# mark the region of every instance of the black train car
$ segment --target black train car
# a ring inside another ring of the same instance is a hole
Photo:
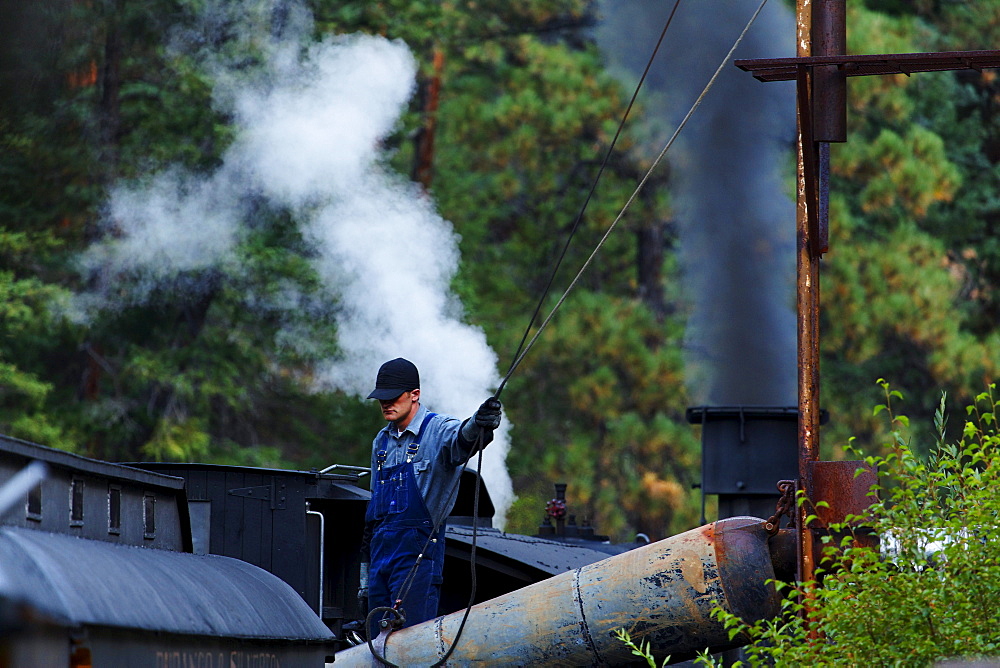
[[[0,440],[0,555],[0,666],[143,666],[256,667],[323,666],[337,650],[359,642],[364,610],[358,599],[360,547],[368,490],[362,487],[365,469],[332,466],[326,471],[296,471],[202,464],[112,464],[2,436]],[[477,473],[465,472],[449,526],[441,614],[453,612],[469,603],[473,536],[473,498],[477,483],[481,486],[476,532],[477,603],[607,557],[611,546],[585,541],[581,544],[504,533],[492,527],[493,504]],[[45,478],[2,509],[5,493],[30,462],[43,462],[49,470]]]
[[[194,553],[224,555],[252,564],[272,573],[290,585],[338,638],[343,636],[343,625],[362,616],[357,597],[360,573],[360,547],[369,492],[358,486],[360,474],[351,468],[342,474],[203,464],[145,463],[136,466],[185,480]]]
[[[298,471],[203,464],[145,463],[134,466],[185,479],[194,552],[229,556],[251,563],[276,575],[292,586],[344,644],[361,640],[348,632],[363,627],[364,610],[357,599],[360,575],[360,553],[365,511],[371,493],[362,487],[367,469],[335,466],[323,471]],[[465,470],[447,526],[444,577],[439,615],[465,608],[470,599],[473,525],[475,485],[480,484],[480,498],[476,526],[476,587],[475,604],[609,556],[598,543],[582,544],[504,533],[491,526],[495,510],[486,487],[476,472]]]
[[[48,474],[26,494],[7,504],[0,522],[0,667],[67,666],[205,666],[323,666],[335,650],[334,636],[294,589],[279,578],[246,562],[222,556],[192,554],[192,537],[183,479],[89,459],[0,435],[0,483],[6,486],[32,462],[43,462]]]

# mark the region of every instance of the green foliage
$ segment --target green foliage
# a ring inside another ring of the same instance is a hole
[[[633,655],[637,656],[643,659],[650,668],[657,668],[656,662],[650,651],[648,639],[642,642],[637,646],[631,638],[626,629],[622,628],[614,632],[614,637],[631,649]],[[661,666],[667,666],[670,658],[669,655],[663,659]]]
[[[995,660],[1000,653],[996,630],[1000,617],[1000,501],[995,494],[1000,481],[1000,437],[996,417],[1000,402],[993,384],[968,407],[957,441],[946,441],[944,395],[938,405],[933,432],[936,443],[927,458],[915,454],[908,420],[893,408],[904,396],[880,380],[885,399],[873,412],[889,419],[891,438],[885,445],[888,454],[865,456],[865,462],[878,470],[880,482],[870,491],[875,500],[865,517],[849,518],[850,524],[829,527],[845,537],[838,542],[826,536],[818,582],[778,585],[784,596],[782,617],[747,625],[719,608],[712,613],[734,633],[745,632],[756,642],[747,649],[748,665],[807,665],[926,666],[943,659],[958,658]],[[864,528],[880,536],[881,549],[852,547],[852,536]]]
[[[884,426],[856,411],[859,402],[877,400],[870,381],[883,374],[908,387],[916,401],[914,420],[931,421],[938,387],[951,387],[948,409],[954,412],[973,399],[977,387],[996,378],[1000,361],[996,354],[998,308],[995,267],[1000,265],[996,236],[986,231],[997,212],[995,189],[998,153],[992,147],[1000,129],[991,101],[996,94],[993,71],[970,71],[852,78],[849,87],[849,141],[832,149],[830,253],[823,259],[821,349],[824,386],[822,400],[832,417],[823,434],[825,443],[845,443],[851,435],[866,443],[878,443],[887,436]],[[871,2],[848,7],[848,48],[851,53],[893,53],[984,48],[993,41],[998,3],[984,0],[970,3],[909,3]],[[828,458],[841,457],[839,448],[827,447]],[[961,21],[975,16],[976,29]]]
[[[935,202],[951,200],[961,180],[958,168],[946,159],[943,141],[938,135],[919,127],[910,127],[906,137],[884,128],[876,138],[841,163],[841,168],[855,174],[865,184],[858,195],[857,202],[863,212],[879,212],[882,216],[895,211],[901,220],[919,220],[925,217],[929,209]]]
[[[46,408],[54,386],[40,371],[46,358],[53,354],[58,342],[58,318],[53,316],[50,307],[66,295],[59,287],[30,276],[20,277],[16,271],[1,270],[0,275],[0,428],[3,432],[19,438],[42,441],[55,447],[72,447],[64,431]],[[0,257],[6,258],[8,267],[22,266],[29,261],[26,256],[31,246],[32,237],[24,233],[0,231]]]
[[[0,30],[0,291],[0,431],[109,459],[163,458],[323,467],[335,461],[363,465],[379,418],[368,404],[337,392],[314,392],[314,367],[337,353],[337,328],[327,314],[335,299],[320,288],[294,211],[255,211],[254,232],[241,242],[232,267],[182,278],[205,289],[179,296],[160,291],[145,305],[105,311],[86,325],[64,318],[66,295],[88,288],[73,269],[74,255],[94,240],[109,186],[142,179],[172,164],[208,174],[234,138],[232,121],[213,105],[211,57],[240,63],[236,77],[259,77],[261,52],[278,26],[271,2],[252,3],[247,16],[230,16],[226,4],[195,0],[153,0],[143,3],[19,3]],[[911,389],[915,424],[930,417],[938,387],[952,387],[947,406],[953,412],[1000,372],[1000,238],[994,233],[1000,206],[996,190],[1000,160],[1000,79],[993,70],[849,78],[849,142],[833,147],[831,246],[822,270],[822,402],[832,416],[822,441],[886,443],[891,434],[877,418],[860,414],[856,406],[875,402],[871,379],[887,375]],[[418,171],[418,139],[434,120],[429,194],[461,238],[462,263],[454,285],[468,322],[482,327],[503,365],[511,359],[580,211],[630,93],[610,76],[586,32],[600,17],[589,0],[312,0],[316,39],[359,31],[405,41],[419,64],[417,91],[395,132],[384,143],[386,165],[407,176]],[[686,308],[671,228],[670,175],[660,171],[652,179],[511,382],[503,399],[513,428],[510,465],[519,496],[509,527],[533,534],[555,482],[569,482],[570,511],[619,539],[641,530],[657,538],[697,524],[699,445],[684,417],[688,380],[682,357]],[[1000,40],[1000,1],[869,0],[848,5],[849,53],[875,53],[986,48]],[[649,148],[640,132],[627,126],[543,306],[552,306],[648,167]],[[640,254],[652,240],[662,257],[651,277],[638,272]],[[301,307],[291,320],[273,304],[290,293]],[[658,103],[641,94],[633,117],[655,113]],[[428,106],[431,82],[440,84],[437,110]]]
[[[577,292],[521,367],[520,375],[511,380],[511,393],[519,398],[512,406],[515,423],[527,422],[544,434],[552,434],[555,441],[520,442],[508,458],[517,487],[543,499],[551,497],[552,482],[568,482],[569,509],[581,519],[598,520],[598,531],[628,540],[636,530],[658,539],[697,523],[697,499],[690,494],[692,469],[697,466],[698,446],[684,417],[687,402],[682,387],[683,361],[679,347],[660,340],[666,327],[646,308],[635,301],[586,292]],[[534,532],[545,506],[541,504],[529,525],[520,529]],[[672,334],[681,337],[680,326]]]

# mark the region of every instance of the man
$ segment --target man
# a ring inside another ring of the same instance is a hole
[[[501,403],[495,398],[487,399],[473,417],[464,421],[430,412],[420,404],[420,384],[417,367],[407,360],[399,357],[382,365],[377,375],[375,388],[367,398],[379,400],[383,415],[388,423],[373,440],[371,467],[372,494],[366,517],[366,533],[370,532],[370,563],[367,576],[369,611],[379,607],[392,607],[400,596],[407,627],[436,617],[444,558],[444,521],[454,506],[454,493],[463,465],[471,456],[491,442],[501,419]]]

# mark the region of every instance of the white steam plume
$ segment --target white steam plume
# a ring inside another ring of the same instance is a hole
[[[145,187],[118,187],[110,198],[108,221],[116,236],[91,248],[83,258],[86,268],[105,277],[142,274],[151,282],[135,289],[127,299],[141,301],[152,287],[162,287],[184,270],[219,267],[235,273],[233,248],[245,231],[248,194],[293,211],[302,232],[317,253],[314,265],[329,290],[338,296],[336,319],[342,356],[319,369],[318,384],[366,397],[382,362],[402,355],[420,368],[423,401],[432,410],[462,418],[470,416],[498,383],[497,360],[482,331],[461,321],[462,309],[449,287],[460,261],[456,233],[419,188],[380,166],[379,141],[391,132],[413,91],[416,64],[406,45],[371,36],[344,36],[324,41],[301,53],[296,46],[312,26],[295,6],[282,6],[285,19],[279,37],[267,47],[265,86],[245,86],[215,53],[204,54],[216,69],[216,101],[234,115],[237,134],[216,172],[205,178],[174,169],[155,176]],[[501,527],[514,496],[505,461],[509,446],[509,424],[505,421],[484,453],[483,475],[497,510],[496,521]],[[239,20],[240,12],[218,5],[226,20],[209,15],[206,24]],[[84,308],[94,308],[107,292],[82,295]],[[358,434],[358,439],[370,440],[375,434]],[[292,294],[286,308],[297,307]]]

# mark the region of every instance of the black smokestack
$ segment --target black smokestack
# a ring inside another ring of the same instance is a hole
[[[687,336],[689,390],[696,403],[752,405],[794,405],[796,401],[796,338],[794,308],[794,206],[789,196],[793,174],[794,88],[786,83],[761,83],[728,63],[668,154],[674,179],[671,190],[679,223],[686,292],[693,305]],[[681,3],[647,80],[643,99],[647,113],[662,113],[663,142],[694,103],[760,3],[756,0],[734,0],[727,2]],[[652,0],[604,0],[598,42],[611,63],[630,75],[633,84],[646,65],[673,4]],[[735,53],[734,59],[794,56],[794,18],[780,2],[771,2],[765,7]]]

